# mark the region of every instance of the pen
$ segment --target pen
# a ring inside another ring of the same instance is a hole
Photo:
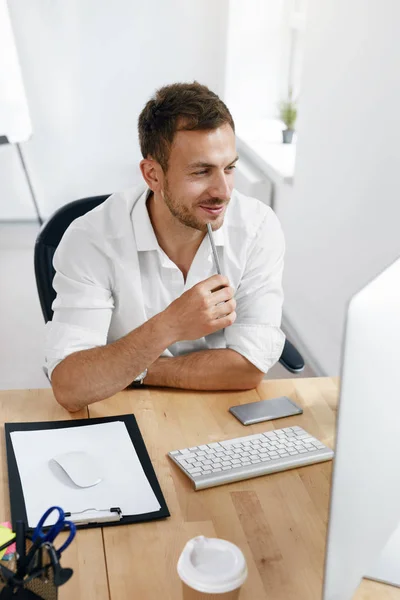
[[[25,575],[26,555],[26,541],[25,537],[26,531],[24,522],[19,519],[16,523],[16,528],[15,532],[16,536],[16,547],[17,569],[17,577],[21,578]]]
[[[219,262],[219,260],[212,234],[212,229],[210,223],[207,223],[207,231],[209,238],[211,246],[215,264],[216,268],[218,274],[221,275],[221,270]]]

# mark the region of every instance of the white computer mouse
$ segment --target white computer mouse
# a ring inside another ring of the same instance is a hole
[[[75,485],[83,488],[95,486],[102,481],[102,475],[100,467],[96,459],[88,453],[84,451],[71,451],[54,456],[53,460],[59,464],[67,474]]]

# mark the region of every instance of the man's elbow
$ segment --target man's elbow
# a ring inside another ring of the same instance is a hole
[[[250,369],[248,369],[243,379],[243,390],[250,390],[256,388],[261,383],[263,379],[265,374],[261,371],[252,365]]]
[[[62,373],[62,367],[60,370],[61,362],[54,370],[52,374],[51,381],[53,393],[56,400],[63,408],[72,413],[80,410],[84,406],[77,402],[75,391],[74,391],[69,383],[65,383]]]
[[[83,406],[78,405],[76,401],[70,393],[63,391],[58,387],[52,383],[53,393],[57,402],[66,410],[71,413],[79,411]]]

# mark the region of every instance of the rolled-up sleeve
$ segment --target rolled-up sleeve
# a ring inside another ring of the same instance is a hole
[[[44,371],[50,379],[54,368],[65,358],[72,353],[106,344],[114,304],[111,279],[112,271],[104,248],[99,247],[90,231],[78,228],[74,223],[64,235],[55,253],[53,262],[56,273],[53,282],[53,286],[57,294],[52,306],[54,313],[52,321],[46,324]]]
[[[283,233],[279,222],[274,212],[270,209],[255,234],[249,249],[245,269],[235,296],[237,304],[236,310],[237,318],[234,324],[225,330],[225,338],[227,347],[236,351],[245,357],[261,371],[265,373],[279,360],[284,346],[285,337],[280,328],[281,323],[283,298],[282,279],[284,261],[285,245]]]

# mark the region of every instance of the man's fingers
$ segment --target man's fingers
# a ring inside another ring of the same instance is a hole
[[[213,322],[213,331],[217,331],[223,329],[232,325],[235,321],[237,316],[235,310],[228,315],[226,315],[217,319]]]
[[[212,292],[218,289],[220,289],[229,285],[229,281],[226,276],[217,274],[201,282],[202,287],[206,291]]]
[[[214,309],[213,314],[214,318],[220,318],[224,316],[228,315],[235,311],[236,307],[236,300],[232,298],[231,299],[225,302],[220,303],[214,307]]]
[[[234,294],[234,289],[230,286],[226,286],[221,289],[217,291],[213,292],[210,298],[210,301],[212,305],[216,305],[222,302],[225,302],[233,298]]]

